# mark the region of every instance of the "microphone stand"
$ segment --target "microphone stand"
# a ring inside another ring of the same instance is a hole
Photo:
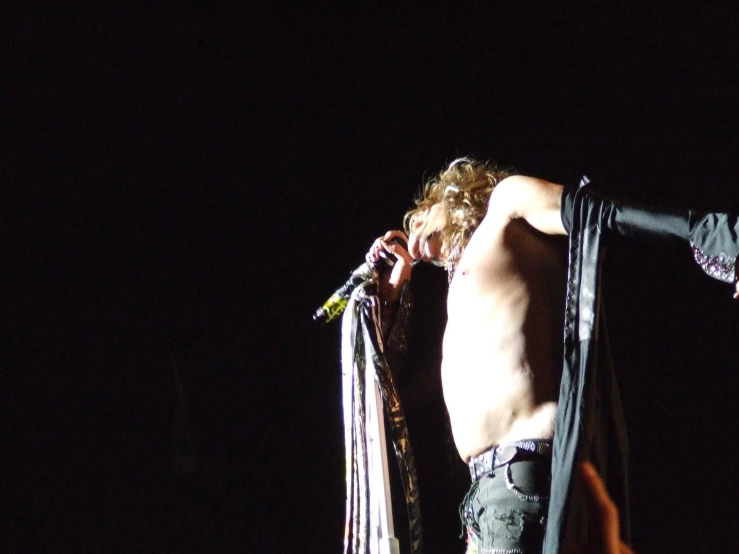
[[[384,418],[383,401],[378,382],[372,372],[365,372],[365,389],[367,410],[366,415],[367,420],[366,427],[369,454],[368,459],[370,479],[370,491],[377,491],[377,495],[370,494],[372,504],[370,508],[371,512],[370,518],[371,528],[377,532],[379,552],[376,554],[399,554],[399,541],[394,535],[391,494]],[[372,551],[372,541],[369,547]]]
[[[384,403],[379,381],[374,363],[368,363],[372,370],[363,372],[364,388],[364,436],[366,447],[367,494],[369,518],[367,531],[366,546],[371,554],[400,554],[399,542],[394,533],[393,515],[388,463]],[[358,301],[365,292],[360,284],[365,278],[367,269],[364,264],[354,272],[350,278],[314,315],[314,320],[329,321],[343,312],[347,305]],[[352,327],[352,317],[367,317],[367,315],[349,315],[354,313],[354,307],[350,312],[344,314],[342,328],[342,364],[344,379],[344,401],[345,433],[350,432],[347,427],[351,412],[356,413],[352,407],[351,392],[352,388],[348,368],[353,365],[351,354],[347,349],[347,344],[356,345],[356,332],[365,332]],[[383,355],[384,346],[379,326],[380,311],[379,300],[376,296],[369,302],[374,305],[372,320],[374,328],[364,330],[376,334],[376,341],[364,340],[364,360],[373,360],[373,341]],[[385,255],[384,263],[377,267],[370,266],[370,270],[385,271],[396,262],[394,256]],[[340,306],[335,298],[344,299]],[[349,435],[345,435],[348,445],[351,440]],[[351,505],[351,499],[346,501]]]

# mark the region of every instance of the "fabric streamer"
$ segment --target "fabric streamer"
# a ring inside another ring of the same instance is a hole
[[[368,440],[366,423],[368,411],[366,386],[368,374],[377,383],[382,397],[385,418],[390,424],[390,432],[398,464],[406,502],[409,524],[411,554],[419,554],[422,550],[421,521],[417,476],[404,413],[386,357],[381,333],[380,304],[377,294],[377,272],[373,270],[367,275],[367,280],[355,289],[342,317],[342,356],[343,402],[346,457],[346,512],[344,542],[344,554],[368,554],[380,552],[379,522],[375,520],[377,511],[372,512],[372,506],[378,503],[377,480],[372,480],[368,473],[372,456],[371,448],[376,445]]]

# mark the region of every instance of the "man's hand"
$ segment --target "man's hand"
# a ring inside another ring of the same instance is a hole
[[[406,281],[410,281],[413,259],[405,248],[393,241],[402,239],[407,245],[408,237],[401,231],[389,231],[374,241],[365,258],[368,263],[377,263],[383,250],[394,255],[397,260],[391,271],[385,272],[381,279],[379,295],[381,299],[390,302],[398,301],[402,287]]]
[[[580,464],[579,473],[584,484],[591,521],[591,543],[583,550],[564,548],[565,554],[634,554],[633,550],[621,541],[619,535],[619,513],[617,508],[607,491],[603,482],[594,467],[588,462]]]
[[[737,280],[736,285],[736,291],[734,295],[734,297],[735,299],[739,299],[739,280]]]

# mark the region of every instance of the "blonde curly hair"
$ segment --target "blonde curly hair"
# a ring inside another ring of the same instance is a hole
[[[448,270],[463,250],[486,214],[488,201],[494,187],[503,179],[516,173],[513,169],[500,167],[490,162],[482,162],[467,158],[457,158],[436,176],[428,180],[423,186],[421,194],[414,202],[415,206],[404,215],[403,224],[406,233],[410,234],[415,218],[436,204],[440,204],[447,217],[447,225],[438,232],[441,243],[440,265]]]

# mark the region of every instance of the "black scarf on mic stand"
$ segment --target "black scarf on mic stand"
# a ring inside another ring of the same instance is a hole
[[[381,393],[386,421],[390,423],[390,432],[400,471],[408,513],[411,548],[411,554],[419,554],[421,550],[421,519],[416,470],[403,409],[384,351],[381,329],[379,298],[376,293],[378,275],[372,270],[366,281],[355,289],[343,315],[342,328],[342,362],[344,417],[346,458],[346,520],[344,542],[344,554],[370,554],[370,499],[373,495],[368,468],[367,411],[366,400],[375,396],[369,395],[365,389],[368,375],[372,376],[378,385]]]

